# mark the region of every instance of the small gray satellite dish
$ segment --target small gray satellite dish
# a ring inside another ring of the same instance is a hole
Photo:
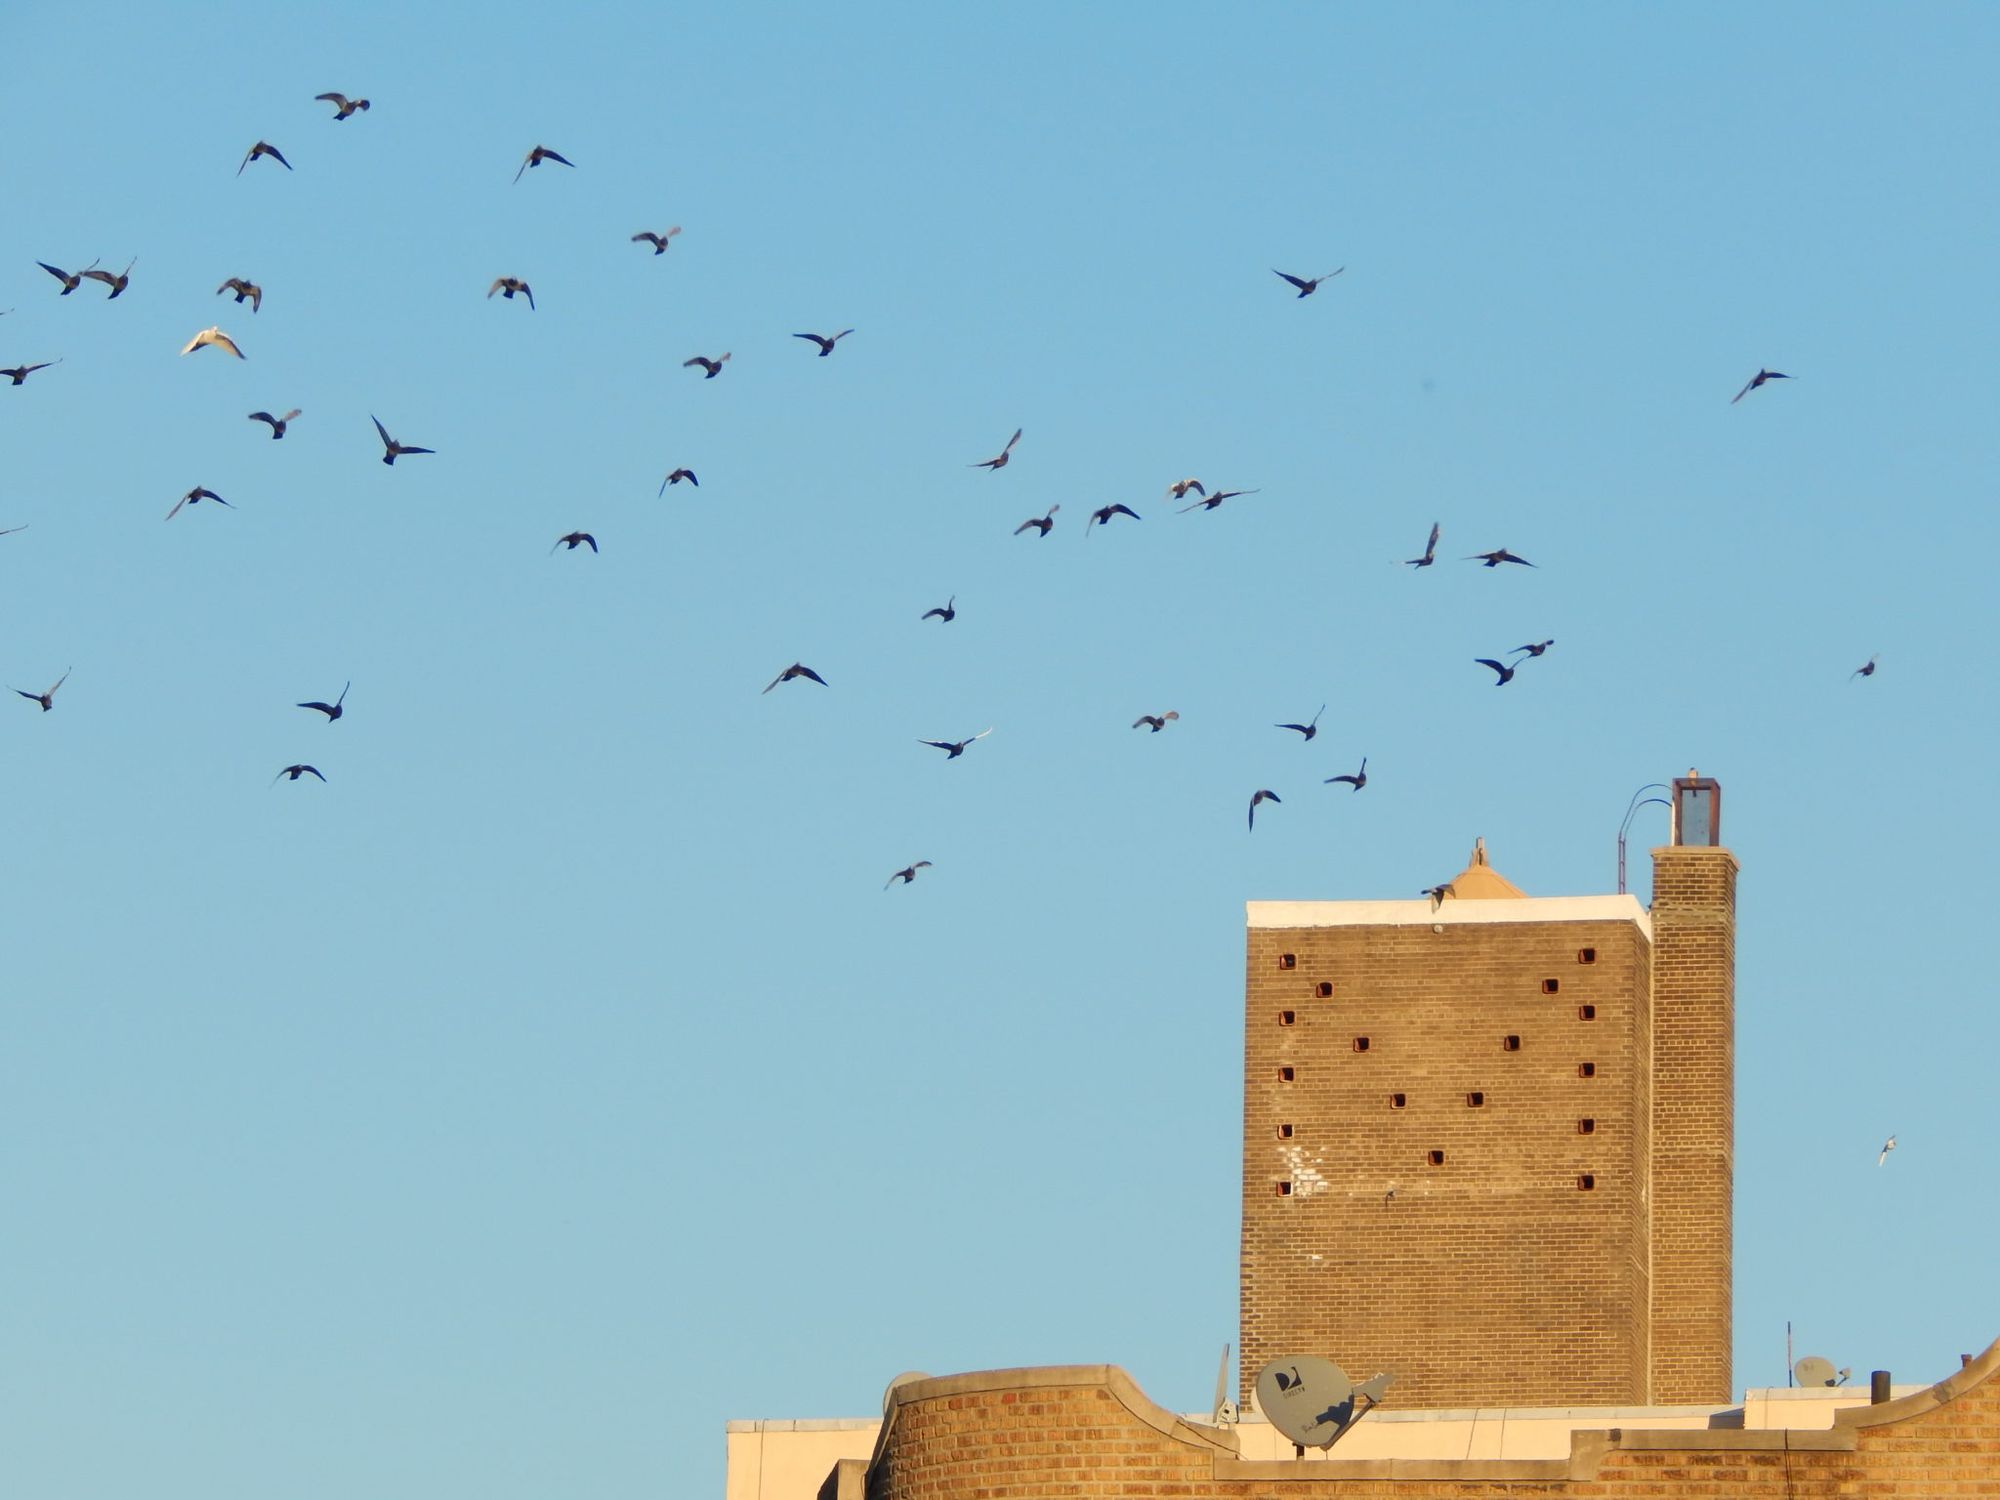
[[[899,1387],[911,1383],[932,1378],[925,1372],[914,1370],[908,1370],[897,1375],[889,1382],[884,1392],[882,1406],[884,1417],[887,1417],[894,1403],[895,1394]]]
[[[1324,1357],[1305,1355],[1275,1359],[1260,1370],[1254,1385],[1258,1406],[1277,1429],[1301,1449],[1307,1446],[1330,1448],[1358,1418],[1375,1405],[1392,1378],[1384,1373],[1356,1387],[1336,1364]]]
[[[1793,1375],[1798,1387],[1829,1387],[1837,1384],[1837,1371],[1829,1359],[1815,1355],[1808,1355],[1797,1360],[1793,1367]]]
[[[1227,1396],[1230,1345],[1226,1342],[1222,1349],[1212,1409],[1212,1421],[1219,1426],[1235,1424],[1239,1419],[1238,1406]]]

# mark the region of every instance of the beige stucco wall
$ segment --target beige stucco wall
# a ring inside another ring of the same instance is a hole
[[[869,1459],[882,1423],[877,1419],[853,1419],[792,1419],[727,1422],[725,1500],[813,1500],[840,1459]]]

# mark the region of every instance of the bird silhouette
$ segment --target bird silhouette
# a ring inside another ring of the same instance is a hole
[[[1167,722],[1177,720],[1180,716],[1177,711],[1170,710],[1160,715],[1143,714],[1129,727],[1136,729],[1142,726],[1148,727],[1152,733],[1156,734],[1164,728]]]
[[[1432,911],[1436,911],[1447,897],[1455,897],[1455,887],[1450,881],[1425,889],[1419,893],[1428,897],[1432,904]]]
[[[1897,1137],[1892,1133],[1886,1138],[1878,1156],[1878,1167],[1884,1164],[1889,1153],[1897,1148]]]
[[[1344,272],[1344,266],[1333,271],[1310,279],[1299,277],[1273,269],[1273,273],[1289,284],[1298,289],[1298,297],[1303,298],[1312,294],[1320,284]]]
[[[94,259],[90,267],[76,273],[69,273],[45,262],[35,262],[43,269],[62,283],[62,289],[59,295],[66,296],[74,292],[90,269],[95,268],[97,263]]]
[[[1324,713],[1325,704],[1316,712],[1311,721],[1305,724],[1295,723],[1287,723],[1274,725],[1274,727],[1296,731],[1302,735],[1304,742],[1310,742],[1317,734],[1317,720]]]
[[[1053,527],[1053,516],[1060,508],[1060,503],[1051,506],[1042,517],[1025,520],[1015,530],[1013,534],[1017,536],[1031,529],[1035,529],[1040,537],[1045,538]]]
[[[595,537],[589,533],[580,531],[573,531],[558,538],[550,550],[551,555],[559,547],[567,547],[571,552],[581,545],[587,544],[595,555],[599,550]]]
[[[115,275],[105,270],[92,268],[79,273],[80,276],[100,281],[107,285],[110,289],[107,301],[117,299],[129,284],[132,269],[136,264],[135,256],[123,271]]]
[[[320,701],[302,702],[294,705],[301,708],[318,711],[325,715],[329,724],[338,720],[343,716],[345,692],[351,687],[351,681],[344,685],[339,697],[331,704]]]
[[[371,101],[365,98],[351,99],[337,92],[327,92],[315,96],[316,101],[330,102],[337,108],[333,118],[336,122],[348,120],[356,111],[368,111],[371,107]]]
[[[39,703],[43,712],[52,710],[54,695],[67,679],[73,668],[66,670],[59,680],[44,692],[39,694],[17,689],[13,690],[20,696]]]
[[[247,420],[264,422],[270,426],[272,440],[280,440],[285,436],[288,424],[302,414],[300,409],[294,409],[279,417],[265,411],[259,411],[248,414]]]
[[[215,290],[217,296],[227,292],[234,292],[236,305],[240,305],[247,300],[252,304],[253,315],[261,310],[261,300],[263,293],[261,287],[242,277],[231,277]]]
[[[1095,526],[1107,525],[1113,516],[1122,514],[1136,520],[1142,519],[1133,510],[1121,503],[1101,507],[1094,512],[1086,526],[1086,538]]]
[[[371,419],[386,450],[382,460],[385,465],[393,465],[397,457],[405,455],[433,454],[434,450],[426,448],[402,444],[390,436],[383,424],[371,414]]]
[[[1738,402],[1751,391],[1760,387],[1771,380],[1794,378],[1781,372],[1761,368],[1732,399],[1731,404]]]
[[[6,376],[14,387],[23,385],[28,375],[62,362],[59,358],[58,360],[13,367],[0,368],[0,375]]]
[[[695,471],[683,467],[672,470],[663,481],[658,494],[663,497],[667,487],[678,484],[684,481],[697,488],[700,486]]]
[[[24,531],[28,528],[28,524],[24,523],[23,525],[4,529],[0,529],[0,536],[14,534]]]
[[[573,168],[574,164],[553,149],[536,144],[526,156],[513,181],[517,184],[525,172],[532,168],[536,168],[545,161],[553,161]]]
[[[506,300],[513,300],[517,294],[523,295],[532,311],[535,306],[534,298],[531,287],[522,279],[510,276],[501,276],[492,283],[486,296],[490,300],[495,293],[504,293]]]
[[[1426,547],[1422,557],[1405,560],[1406,565],[1416,568],[1430,567],[1435,561],[1435,551],[1441,536],[1441,525],[1435,521],[1430,531]]]
[[[1863,665],[1850,674],[1850,682],[1856,678],[1873,676],[1877,669],[1878,656],[1871,656]],[[18,378],[15,383],[20,383]]]
[[[884,885],[885,891],[899,881],[906,885],[913,883],[916,876],[916,871],[923,868],[932,867],[932,862],[927,860],[919,860],[894,873]]]
[[[1494,568],[1503,563],[1509,563],[1532,567],[1536,566],[1524,558],[1512,553],[1504,547],[1491,552],[1471,555],[1462,560],[1481,560],[1486,568]]]
[[[830,355],[838,341],[849,335],[855,330],[850,328],[830,337],[809,333],[797,333],[792,337],[813,342],[818,348],[818,355],[822,358]]]
[[[1237,491],[1217,490],[1178,512],[1183,514],[1196,509],[1213,510],[1229,498],[1259,493],[1259,490]]]
[[[1206,491],[1201,481],[1191,477],[1173,482],[1167,487],[1166,495],[1176,501],[1182,499],[1189,491],[1205,495]]]
[[[630,237],[632,243],[650,243],[656,256],[665,252],[671,239],[682,232],[681,227],[676,225],[661,233],[643,231]]]
[[[1266,801],[1281,804],[1282,799],[1273,791],[1266,789],[1259,789],[1254,794],[1249,805],[1248,814],[1248,829],[1254,832],[1254,823],[1256,811],[1259,805]]]
[[[919,743],[946,751],[948,760],[957,758],[963,754],[970,744],[993,733],[993,727],[962,741],[919,740]]]
[[[1491,659],[1476,659],[1477,664],[1485,665],[1496,671],[1497,676],[1496,687],[1502,687],[1512,680],[1515,674],[1516,668]]]
[[[248,151],[239,166],[238,175],[240,176],[250,163],[262,157],[268,157],[276,161],[290,171],[291,165],[277,148],[260,139]]]
[[[212,325],[193,336],[180,352],[184,356],[207,346],[218,347],[240,359],[247,358],[234,340],[216,326]]]
[[[921,617],[922,621],[935,617],[947,623],[955,619],[955,594],[949,598],[946,606],[930,608]]]
[[[315,767],[308,764],[294,764],[281,769],[273,779],[273,786],[281,779],[288,778],[295,783],[304,775],[309,774],[325,783],[327,778]]]
[[[970,465],[972,467],[984,467],[995,472],[1009,463],[1011,450],[1021,438],[1023,429],[1017,429],[998,455],[991,459]]]
[[[1327,778],[1323,784],[1344,783],[1350,784],[1353,791],[1357,792],[1366,786],[1368,779],[1366,769],[1368,758],[1364,757],[1357,772],[1350,775],[1345,774]]]
[[[804,678],[823,686],[827,685],[825,679],[812,669],[800,663],[795,663],[783,670],[762,692],[767,693],[780,684],[799,678]]]
[[[164,518],[170,522],[183,506],[197,504],[204,500],[211,500],[227,508],[235,508],[212,490],[198,486],[182,496]]]
[[[706,379],[713,379],[721,372],[722,366],[733,356],[728,351],[721,356],[713,359],[697,355],[683,362],[683,368],[699,366],[704,370]]]
[[[1530,643],[1514,649],[1511,654],[1525,653],[1524,659],[1540,658],[1554,643],[1553,638],[1536,643]]]

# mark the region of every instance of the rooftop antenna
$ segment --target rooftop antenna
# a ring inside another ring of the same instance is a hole
[[[1377,1405],[1393,1377],[1385,1372],[1355,1386],[1335,1362],[1317,1355],[1282,1357],[1263,1366],[1253,1386],[1258,1405],[1272,1425],[1293,1442],[1297,1456],[1302,1458],[1307,1445],[1329,1449],[1360,1417]]]
[[[1641,787],[1633,794],[1619,831],[1617,841],[1617,892],[1624,895],[1627,891],[1627,838],[1630,827],[1640,807],[1656,804],[1671,807],[1667,798],[1644,796],[1648,791],[1666,791],[1671,789],[1664,783],[1652,783]]]
[[[1222,1348],[1212,1408],[1212,1421],[1219,1426],[1236,1424],[1239,1419],[1238,1405],[1227,1397],[1227,1382],[1231,1344],[1225,1343]]]

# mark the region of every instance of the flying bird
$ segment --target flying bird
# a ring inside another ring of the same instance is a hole
[[[524,295],[531,309],[534,310],[535,304],[531,287],[522,279],[510,276],[502,276],[494,281],[486,294],[489,301],[495,293],[504,293],[506,300],[513,300],[517,294]]]
[[[921,617],[922,621],[936,617],[947,623],[955,619],[955,594],[949,598],[946,606],[930,608]]]
[[[1044,516],[1026,520],[1018,526],[1013,534],[1017,536],[1031,529],[1037,530],[1039,536],[1045,538],[1053,527],[1053,514],[1060,509],[1060,503],[1051,506]]]
[[[1524,558],[1512,553],[1504,547],[1491,552],[1471,555],[1462,560],[1481,560],[1486,568],[1494,568],[1503,563],[1509,563],[1532,567],[1536,566]]]
[[[295,764],[283,768],[273,779],[272,786],[280,779],[287,778],[296,783],[304,774],[310,774],[325,783],[326,779],[317,768],[308,764]]]
[[[1273,272],[1286,282],[1298,289],[1298,297],[1303,298],[1312,294],[1320,284],[1342,273],[1344,266],[1333,271],[1310,279],[1297,277],[1273,268]]]
[[[1191,491],[1197,494],[1206,494],[1203,484],[1198,479],[1190,477],[1174,482],[1167,487],[1166,493],[1169,498],[1176,500],[1184,498],[1187,493]]]
[[[916,876],[916,871],[923,868],[932,867],[932,862],[927,860],[919,860],[893,874],[885,884],[885,891],[899,881],[906,885],[912,883]]]
[[[234,292],[236,305],[240,305],[247,300],[252,304],[253,315],[261,309],[262,288],[242,277],[231,277],[216,289],[216,296],[228,292]]]
[[[963,754],[970,744],[993,733],[993,727],[967,739],[955,742],[947,741],[919,740],[919,743],[946,751],[948,760],[957,758]]]
[[[1878,1156],[1878,1168],[1885,1163],[1887,1155],[1897,1147],[1897,1137],[1892,1133],[1886,1139]]]
[[[1317,720],[1323,713],[1326,705],[1322,704],[1320,711],[1316,712],[1311,721],[1305,724],[1293,723],[1278,724],[1273,726],[1298,732],[1302,735],[1304,742],[1310,742],[1317,734]]]
[[[214,325],[194,335],[179,353],[187,355],[205,346],[214,346],[222,349],[240,359],[247,358],[233,339]]]
[[[554,150],[541,145],[535,145],[526,156],[513,181],[517,184],[526,170],[538,167],[544,160],[550,160],[566,166],[574,167],[573,163]]]
[[[12,385],[17,387],[25,383],[27,376],[39,370],[51,367],[62,362],[60,358],[58,360],[8,368],[0,368],[0,374],[8,377]]]
[[[1871,656],[1863,665],[1850,674],[1850,682],[1856,678],[1863,677],[1872,677],[1877,669],[1878,656]],[[20,384],[18,377],[14,383]]]
[[[301,708],[318,711],[325,715],[329,724],[338,720],[343,716],[345,692],[351,687],[351,681],[345,684],[339,697],[331,704],[319,701],[302,702],[294,705]]]
[[[581,545],[588,544],[595,555],[599,550],[595,537],[588,533],[580,531],[573,531],[558,538],[550,550],[551,555],[559,547],[566,547],[572,552]]]
[[[1428,897],[1431,901],[1433,911],[1437,911],[1446,897],[1455,897],[1455,887],[1450,881],[1425,889],[1419,893]]]
[[[266,411],[259,411],[248,414],[247,420],[264,422],[270,426],[272,440],[278,440],[283,438],[290,422],[302,414],[300,409],[293,409],[282,416],[274,416]]]
[[[721,372],[722,366],[733,356],[726,351],[722,356],[712,359],[698,355],[683,362],[683,368],[699,366],[705,371],[704,379],[713,379]]]
[[[1490,659],[1476,659],[1476,664],[1484,665],[1496,671],[1497,676],[1496,687],[1503,687],[1514,678],[1516,667],[1511,665],[1504,665],[1500,662]]]
[[[796,338],[810,341],[817,345],[819,357],[823,358],[830,355],[838,341],[849,335],[855,330],[851,328],[830,337],[809,333],[799,333],[792,335]]]
[[[46,712],[52,709],[54,695],[67,679],[72,669],[67,669],[59,680],[43,693],[36,693],[15,689],[18,695],[40,704],[42,711]]]
[[[690,469],[682,467],[674,469],[663,481],[658,494],[663,497],[666,488],[685,481],[695,487],[699,488],[699,482],[694,472]]]
[[[994,471],[1006,466],[1010,460],[1011,450],[1022,436],[1023,429],[1017,429],[998,455],[994,458],[969,466],[974,467],[984,467]]]
[[[1107,524],[1114,515],[1122,514],[1136,520],[1142,519],[1133,510],[1121,503],[1103,507],[1093,512],[1090,521],[1086,523],[1086,538],[1093,527]]]
[[[289,170],[293,170],[279,149],[260,139],[247,153],[239,167],[239,177],[250,163],[261,157],[270,157]]]
[[[1254,794],[1249,806],[1248,815],[1248,826],[1250,831],[1254,831],[1254,821],[1257,808],[1261,803],[1268,801],[1281,804],[1281,798],[1273,791],[1266,789],[1259,789]]]
[[[1540,658],[1554,643],[1553,638],[1536,643],[1530,643],[1514,649],[1511,654],[1525,653],[1525,659]]]
[[[35,262],[43,269],[62,283],[62,291],[58,294],[65,297],[75,291],[84,277],[97,264],[94,259],[90,267],[76,273],[69,273],[45,262]]]
[[[1731,405],[1738,402],[1751,391],[1760,387],[1770,380],[1794,378],[1783,373],[1761,368],[1732,399]]]
[[[656,256],[665,252],[671,239],[682,232],[680,226],[674,226],[662,233],[643,231],[630,237],[632,243],[651,243]]]
[[[131,272],[136,263],[136,256],[128,264],[124,271],[116,274],[101,269],[91,268],[79,273],[80,276],[101,281],[109,287],[110,291],[106,301],[115,300],[129,285]]]
[[[810,668],[796,662],[783,670],[762,692],[767,693],[780,684],[802,677],[823,686],[827,685],[824,678]]]
[[[390,436],[379,420],[371,415],[371,419],[385,447],[385,452],[382,461],[385,465],[393,465],[397,457],[405,455],[424,454],[433,454],[435,450],[402,444]]]
[[[1142,714],[1130,727],[1134,729],[1144,726],[1149,727],[1150,731],[1156,734],[1164,728],[1167,722],[1177,720],[1180,716],[1177,711],[1169,710],[1163,714],[1157,715]]]
[[[1365,787],[1368,779],[1366,770],[1367,758],[1364,757],[1357,773],[1339,775],[1327,778],[1323,784],[1344,783],[1350,784],[1353,791],[1357,792]]]
[[[332,103],[337,108],[333,118],[336,122],[345,121],[358,111],[368,111],[371,107],[371,101],[365,98],[351,99],[337,92],[327,92],[315,96],[315,100]]]
[[[1435,551],[1441,536],[1441,525],[1435,521],[1430,531],[1425,551],[1420,558],[1405,560],[1406,565],[1418,568],[1430,567],[1435,561]]]
[[[204,500],[211,500],[227,508],[235,508],[215,492],[204,487],[197,486],[182,496],[164,518],[170,522],[183,506],[197,504]]]
[[[1217,490],[1178,512],[1183,514],[1196,509],[1212,510],[1230,498],[1259,493],[1259,490],[1237,491]]]
[[[0,536],[14,534],[28,529],[28,523],[19,526],[0,530]]]

